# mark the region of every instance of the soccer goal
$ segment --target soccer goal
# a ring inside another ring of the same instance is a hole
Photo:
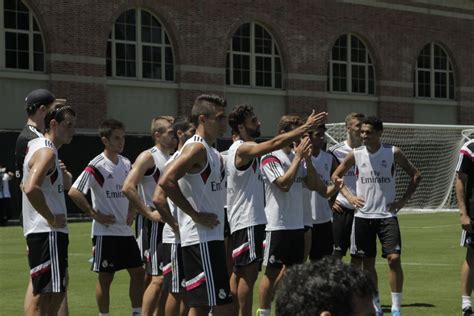
[[[384,123],[384,132],[382,138],[382,142],[399,147],[413,164],[421,171],[422,179],[415,193],[405,207],[406,210],[446,210],[457,208],[456,198],[453,185],[456,166],[460,149],[463,143],[474,137],[474,130],[472,126],[408,124],[392,123]],[[345,139],[346,135],[344,123],[326,124],[327,129],[326,134],[328,143],[328,147]],[[397,166],[397,198],[401,197],[408,184],[409,177]]]

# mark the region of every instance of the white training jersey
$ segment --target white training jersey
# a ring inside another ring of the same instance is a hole
[[[259,164],[259,158],[255,158],[246,166],[238,170],[235,165],[236,154],[239,147],[244,143],[241,139],[232,144],[229,150],[225,161],[227,180],[227,212],[231,233],[233,233],[238,230],[257,225],[266,224],[266,219],[264,207],[264,189],[263,178]]]
[[[309,210],[305,212],[311,214],[312,224],[319,224],[328,222],[332,220],[332,211],[327,198],[323,197],[317,192],[304,189],[305,206],[309,207]],[[312,163],[321,179],[323,183],[327,186],[330,184],[331,176],[331,171],[333,160],[333,156],[325,151],[320,151],[317,157],[313,156],[311,157]]]
[[[25,184],[30,174],[30,169],[28,165],[33,155],[39,150],[45,149],[54,151],[55,156],[55,165],[54,169],[48,172],[41,185],[41,190],[44,196],[46,202],[51,212],[55,215],[67,215],[64,191],[63,176],[59,164],[57,150],[52,142],[45,138],[37,138],[30,141],[28,144],[27,154],[24,161],[23,168],[23,178],[22,182]],[[43,216],[39,214],[31,204],[24,191],[22,194],[22,206],[23,226],[24,236],[33,233],[39,233],[55,231],[66,233],[68,232],[67,226],[63,228],[52,228]]]
[[[129,201],[122,191],[123,183],[131,167],[130,160],[118,154],[118,163],[116,164],[109,160],[103,152],[91,161],[74,183],[73,187],[85,194],[91,189],[92,205],[93,209],[107,215],[115,215],[115,223],[107,226],[100,223],[94,220],[92,226],[92,236],[133,236],[132,228],[127,224],[127,218],[129,205]]]
[[[289,168],[294,158],[293,152],[287,154],[282,150],[278,150],[266,155],[262,157],[261,162],[262,174],[264,175],[265,191],[265,202],[266,200],[265,211],[267,222],[266,231],[287,230],[304,229],[304,221],[303,192],[302,194],[304,179],[306,176],[306,171],[302,162],[299,167],[295,179],[288,192],[284,192],[273,183],[276,179],[284,175]]]
[[[395,176],[394,147],[390,145],[381,144],[380,149],[376,152],[372,154],[368,152],[365,146],[360,147],[354,150],[355,163],[357,179],[356,190],[357,196],[362,198],[365,202],[363,207],[357,210],[354,216],[362,218],[386,218],[396,216],[388,211],[389,205],[395,201],[396,192],[395,189]]]
[[[207,153],[207,162],[204,168],[199,172],[195,174],[187,174],[177,181],[182,192],[188,201],[197,212],[205,212],[217,214],[219,224],[212,229],[200,224],[196,224],[187,214],[180,210],[178,212],[178,220],[180,231],[181,243],[183,247],[215,240],[224,240],[224,195],[222,191],[224,187],[225,172],[222,159],[218,151],[208,145],[202,137],[196,134],[192,137],[184,144],[183,148],[192,143],[199,143],[204,145]]]
[[[329,148],[329,152],[332,153],[337,160],[339,164],[344,160],[349,152],[353,151],[353,148],[348,145],[347,141],[343,141]],[[344,185],[352,194],[356,195],[356,186],[357,178],[355,172],[355,166],[352,166],[346,173],[343,177]],[[354,206],[346,199],[342,193],[338,193],[336,200],[344,207],[348,209],[354,209]]]
[[[165,223],[162,234],[162,243],[170,243],[177,244],[181,243],[179,234],[176,234],[171,227],[166,223]],[[170,200],[172,199],[167,198],[167,199],[171,214],[177,221],[178,219],[178,207]],[[173,161],[179,156],[179,151],[176,151],[169,159],[165,164],[165,168]]]
[[[145,174],[142,179],[138,185],[138,191],[145,205],[149,206],[153,206],[153,195],[160,177],[163,174],[166,163],[170,157],[170,155],[163,153],[161,150],[154,146],[147,151],[152,155],[154,162],[154,167],[147,170]]]

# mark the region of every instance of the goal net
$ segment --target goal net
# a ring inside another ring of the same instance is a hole
[[[406,209],[419,210],[436,210],[457,208],[456,198],[453,185],[456,166],[460,149],[463,143],[474,136],[474,129],[470,126],[432,125],[391,123],[384,123],[384,131],[382,137],[382,142],[399,147],[410,161],[421,171],[422,179],[416,191],[409,201],[405,206]],[[328,144],[328,148],[334,144],[346,139],[345,123],[326,124],[327,129],[326,133]],[[397,181],[396,186],[397,198],[401,198],[409,182],[409,176],[397,165]]]

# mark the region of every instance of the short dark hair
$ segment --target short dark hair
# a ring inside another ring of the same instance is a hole
[[[192,127],[192,124],[187,116],[180,116],[182,117],[177,117],[174,121],[173,125],[172,126],[174,136],[177,140],[178,136],[177,134],[178,130],[180,130],[184,132],[185,131],[186,131]]]
[[[383,131],[383,121],[380,119],[374,116],[370,116],[370,117],[365,118],[362,120],[362,124],[370,125],[377,131]]]
[[[293,130],[297,127],[301,126],[303,123],[300,117],[295,115],[285,115],[280,118],[280,120],[278,125],[278,129],[279,133],[281,131],[288,132]]]
[[[203,94],[196,98],[191,111],[191,120],[196,127],[198,126],[198,119],[200,115],[204,115],[207,117],[211,115],[215,111],[214,107],[217,106],[226,107],[227,103],[223,98],[217,95],[213,95]]]
[[[122,122],[115,119],[107,119],[101,122],[99,129],[99,133],[100,137],[104,137],[109,138],[111,135],[113,130],[119,129],[121,130],[125,130],[125,126]]]
[[[244,123],[247,118],[252,116],[254,113],[253,107],[247,104],[239,104],[241,105],[236,105],[231,113],[229,113],[228,118],[228,122],[234,134],[239,135],[238,125]]]
[[[44,119],[45,129],[46,133],[50,128],[50,124],[53,119],[60,123],[64,120],[67,114],[71,115],[72,116],[76,116],[76,112],[69,106],[62,104],[57,104],[49,110],[46,114],[45,118]]]
[[[344,316],[353,314],[353,305],[354,299],[359,298],[372,297],[376,291],[375,285],[367,272],[353,266],[348,265],[337,259],[330,257],[326,257],[321,260],[314,262],[294,266],[289,269],[284,277],[276,294],[276,315],[281,316],[289,316],[318,315],[324,311],[328,311],[335,316]]]

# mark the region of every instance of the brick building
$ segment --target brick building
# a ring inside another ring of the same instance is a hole
[[[237,103],[248,103],[253,105],[262,123],[262,136],[274,136],[278,120],[284,113],[307,114],[311,109],[328,110],[330,122],[341,122],[348,111],[357,111],[379,116],[389,122],[474,125],[474,2],[470,0],[445,1],[439,0],[238,0],[211,1],[167,0],[83,0],[67,1],[41,0],[0,0],[0,142],[6,149],[0,156],[0,160],[12,170],[15,140],[25,121],[24,98],[29,91],[41,87],[50,89],[57,97],[66,98],[78,113],[78,129],[72,145],[62,148],[59,155],[67,164],[70,171],[77,176],[90,158],[100,152],[102,146],[95,132],[100,121],[107,117],[114,117],[125,122],[131,135],[127,142],[125,155],[133,160],[136,154],[151,144],[147,134],[152,116],[189,114],[193,99],[201,93],[217,93],[227,98],[230,108]],[[20,209],[17,186],[13,186],[15,208],[11,215],[16,218]]]
[[[275,134],[277,120],[284,113],[304,114],[314,107],[330,112],[330,121],[341,121],[347,112],[354,110],[377,115],[386,121],[443,124],[474,124],[474,1],[409,0],[377,1],[373,0],[219,1],[190,1],[148,0],[110,1],[0,0],[0,86],[1,104],[0,129],[16,131],[21,128],[25,119],[23,97],[33,88],[46,87],[78,110],[79,133],[94,129],[104,117],[114,117],[124,120],[132,133],[147,133],[151,116],[161,114],[172,115],[187,114],[195,96],[202,93],[215,93],[225,96],[231,106],[241,102],[253,104],[261,118],[263,135],[268,136]]]

